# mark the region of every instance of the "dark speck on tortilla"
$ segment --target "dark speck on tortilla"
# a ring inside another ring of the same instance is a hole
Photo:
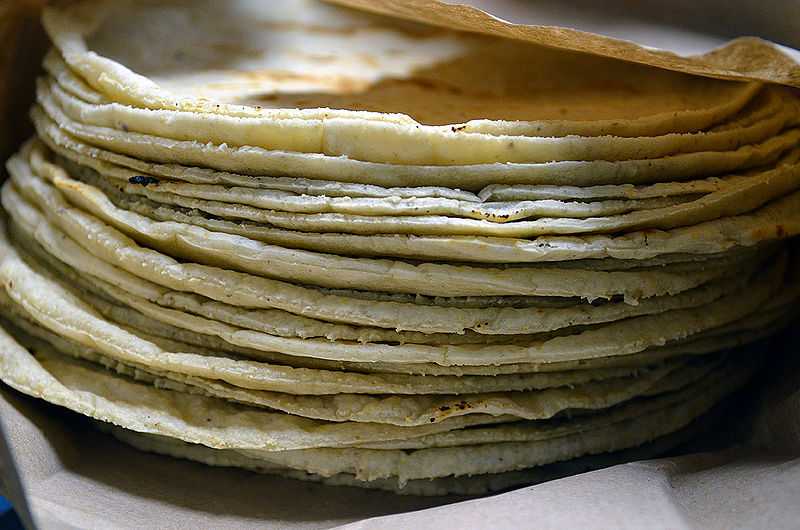
[[[150,176],[137,175],[128,179],[129,183],[134,184],[141,185],[145,186],[153,184],[159,184],[159,180],[157,178]]]

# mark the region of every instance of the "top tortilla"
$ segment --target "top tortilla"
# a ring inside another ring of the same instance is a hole
[[[603,135],[632,137],[694,132],[716,126],[738,112],[758,90],[758,83],[730,83],[584,55],[551,50],[510,40],[476,36],[374,16],[301,0],[262,2],[256,0],[173,2],[119,2],[85,1],[46,10],[43,23],[67,65],[80,79],[65,83],[86,98],[117,105],[117,112],[134,112],[136,108],[151,109],[148,119],[155,121],[177,114],[188,124],[207,125],[211,119],[225,123],[222,130],[231,133],[250,126],[274,148],[307,152],[321,134],[335,138],[357,133],[368,135],[392,129],[393,142],[425,136],[444,142],[460,137]],[[238,117],[240,122],[224,121],[221,117]]]

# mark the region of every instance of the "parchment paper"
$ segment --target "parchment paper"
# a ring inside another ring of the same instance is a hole
[[[603,11],[575,11],[564,5],[571,2],[558,2],[556,9],[551,2],[512,0],[474,0],[465,5],[427,0],[328,0],[332,3],[459,30],[475,32],[520,40],[556,48],[588,53],[695,74],[728,79],[754,79],[800,87],[800,51],[752,37],[742,37],[726,42],[687,32],[679,25],[667,28],[644,24],[638,19],[597,22]],[[800,5],[791,0],[784,4],[785,16],[800,17]],[[655,9],[670,9],[670,3],[653,2]],[[730,1],[723,7],[734,11],[739,2]],[[629,4],[633,2],[594,2],[595,7],[605,4]],[[581,31],[575,27],[587,27],[604,34]],[[478,9],[476,5],[494,14],[512,19],[515,23]],[[658,34],[658,40],[645,45],[652,34]],[[617,38],[608,36],[605,28],[612,28]],[[660,45],[662,49],[653,48],[654,43]],[[693,2],[701,7],[706,2]]]
[[[11,498],[26,523],[41,528],[329,528],[341,525],[356,529],[537,528],[703,528],[800,528],[800,324],[795,326],[772,343],[778,359],[734,405],[724,424],[712,435],[680,451],[693,454],[613,467],[477,500],[414,498],[348,488],[332,488],[229,469],[217,469],[136,451],[93,431],[82,418],[0,387],[0,422],[5,432],[5,443],[0,443],[0,491]],[[800,86],[800,53],[762,40],[741,39],[725,44],[725,38],[698,30],[693,10],[709,5],[735,10],[737,2],[689,2],[677,0],[668,13],[682,13],[689,23],[663,26],[665,5],[654,1],[653,18],[627,17],[627,12],[644,13],[639,2],[573,2],[472,0],[476,4],[513,23],[542,24],[534,27],[515,25],[471,8],[419,0],[334,0],[342,4],[464,30],[489,33],[565,49],[583,51],[714,77],[752,79]],[[31,22],[31,6],[41,2],[0,1],[0,36],[17,54],[0,53],[0,107],[4,120],[0,148],[7,150],[22,138],[26,124],[9,116],[22,114],[32,98],[31,82],[44,46],[40,29]],[[800,20],[800,3],[763,0],[747,4],[752,21],[784,21],[775,27],[793,28],[791,20]],[[778,38],[789,44],[798,35],[790,31]],[[560,24],[585,31],[554,27]],[[633,39],[648,48],[620,39]]]

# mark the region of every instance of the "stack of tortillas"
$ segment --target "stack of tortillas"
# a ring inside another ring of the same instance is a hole
[[[787,323],[800,292],[788,238],[800,231],[800,107],[796,94],[784,87],[705,78],[496,38],[452,32],[311,2],[206,1],[84,2],[46,12],[44,22],[55,46],[47,57],[32,115],[38,135],[10,160],[1,198],[6,215],[0,265],[2,320],[0,378],[18,390],[92,417],[120,438],[140,448],[217,465],[237,466],[304,479],[421,494],[480,493],[616,462],[659,454],[687,440],[707,412],[746,382],[768,353],[759,341]]]

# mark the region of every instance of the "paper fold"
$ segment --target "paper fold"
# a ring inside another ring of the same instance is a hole
[[[676,28],[672,29],[676,37],[669,49],[654,49],[628,40],[551,25],[533,25],[537,19],[537,2],[522,3],[506,0],[471,2],[496,12],[515,13],[529,25],[513,23],[491,15],[473,6],[446,3],[433,0],[327,0],[332,3],[374,13],[402,18],[457,30],[473,32],[525,41],[554,48],[587,53],[693,74],[725,79],[764,81],[800,87],[800,52],[754,37],[740,37],[699,55],[678,55],[682,41],[688,35]],[[667,46],[667,39],[662,37],[659,42]]]

